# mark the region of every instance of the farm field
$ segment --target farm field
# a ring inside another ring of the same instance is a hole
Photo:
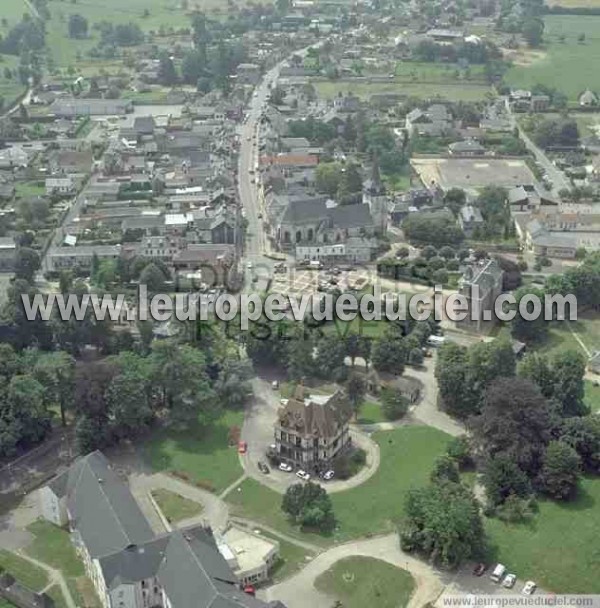
[[[405,82],[416,83],[414,82],[455,84],[457,80],[463,81],[468,85],[475,82],[485,84],[484,70],[482,66],[471,66],[469,72],[469,78],[466,78],[465,71],[460,69],[454,64],[444,63],[422,62],[402,61],[397,63],[395,71],[396,80]]]
[[[407,96],[413,96],[425,99],[443,98],[452,101],[475,101],[485,99],[487,94],[491,93],[491,88],[483,84],[472,84],[464,82],[454,84],[446,83],[393,82],[387,83],[355,83],[343,82],[313,82],[319,96],[324,98],[333,99],[340,91],[344,94],[350,92],[364,99],[369,99],[373,94],[395,93]]]
[[[600,74],[596,69],[600,51],[600,16],[553,15],[544,17],[545,27],[543,52],[537,52],[534,60],[526,65],[515,65],[507,72],[505,80],[511,86],[521,88],[529,88],[538,83],[556,88],[568,95],[571,101],[576,101],[579,94],[588,88],[595,90],[600,89]],[[582,44],[577,39],[581,34],[585,34],[585,40]],[[563,43],[558,36],[566,36]]]
[[[1,17],[7,20],[8,26],[9,27],[20,21],[24,14],[30,12],[24,0],[2,0],[2,4]],[[0,32],[8,28],[0,27]]]
[[[25,86],[21,84],[18,74],[16,73],[19,63],[19,57],[11,55],[0,55],[0,96],[4,101],[4,110],[8,109],[14,102],[25,90]],[[8,68],[12,73],[12,78],[6,78],[5,71]],[[0,35],[3,28],[0,27]]]

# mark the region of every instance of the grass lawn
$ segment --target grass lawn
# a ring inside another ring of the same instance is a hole
[[[32,543],[26,550],[28,555],[54,568],[61,570],[65,576],[70,577],[82,576],[85,572],[83,564],[79,559],[70,540],[68,532],[45,521],[39,520],[28,526],[28,530],[35,537]]]
[[[223,490],[240,477],[243,471],[238,458],[236,448],[228,445],[229,429],[235,426],[241,428],[243,421],[243,412],[235,412],[227,411],[221,418],[208,428],[203,427],[198,424],[180,432],[165,429],[158,432],[144,445],[145,456],[154,470],[184,473],[190,480],[218,493]]]
[[[591,313],[586,313],[580,316],[576,322],[569,322],[572,329],[577,333],[579,337],[591,353],[596,351],[600,351],[600,315]]]
[[[539,512],[530,522],[517,525],[503,523],[497,519],[487,520],[486,527],[492,544],[496,550],[495,560],[503,563],[522,580],[530,578],[548,590],[564,593],[600,593],[600,545],[597,540],[600,536],[600,479],[587,478],[582,481],[578,498],[574,502],[562,503],[540,500]]]
[[[553,15],[544,17],[545,28],[543,53],[530,62],[522,62],[527,65],[515,65],[507,73],[506,80],[511,86],[519,88],[529,88],[538,83],[557,88],[569,96],[570,100],[575,101],[580,93],[587,89],[596,90],[600,89],[600,73],[595,69],[600,51],[600,16]],[[578,42],[579,34],[585,34],[585,43]],[[566,36],[563,43],[559,36]]]
[[[412,426],[373,434],[373,439],[380,445],[381,463],[377,472],[361,486],[344,492],[332,494],[332,501],[339,528],[329,537],[314,533],[303,533],[289,523],[281,508],[281,496],[253,480],[247,480],[241,484],[239,491],[232,492],[227,498],[236,514],[271,526],[284,532],[321,545],[344,541],[374,533],[391,531],[402,516],[403,502],[409,489],[426,484],[435,459],[445,451],[449,436],[431,427]]]
[[[551,357],[561,351],[570,350],[584,354],[584,351],[571,332],[566,322],[556,322],[551,324],[546,338],[531,346],[531,349],[540,353]]]
[[[474,65],[470,67],[470,78],[466,80],[464,70],[458,68],[456,64],[424,62],[401,61],[397,63],[395,72],[397,80],[410,82],[412,84],[416,84],[420,82],[430,83],[455,84],[457,80],[463,81],[468,85],[474,81],[482,84],[485,83],[484,67]],[[458,77],[456,74],[457,70],[459,73]]]
[[[57,584],[51,587],[46,593],[49,596],[54,600],[54,604],[55,608],[67,608],[67,604],[64,595],[60,586]]]
[[[16,23],[20,21],[25,13],[32,14],[23,0],[2,0],[2,9],[1,14],[2,18],[6,18],[8,22],[8,27],[6,28],[0,25],[0,31],[7,30]]]
[[[314,554],[296,545],[281,539],[261,529],[253,529],[254,532],[260,532],[261,536],[279,542],[279,553],[278,558],[271,572],[271,580],[276,583],[289,577],[298,570],[302,569],[307,562],[314,557]]]
[[[45,587],[48,583],[48,578],[47,574],[44,570],[21,557],[11,552],[4,550],[0,550],[0,567],[8,572],[18,581],[30,589],[35,591],[39,591]]]
[[[373,604],[376,598],[376,607],[381,608],[398,608],[407,606],[415,587],[414,578],[406,571],[381,560],[369,557],[353,556],[338,561],[328,570],[320,575],[315,582],[316,589],[341,601],[345,608],[362,608]]]
[[[169,522],[174,523],[199,515],[203,509],[202,505],[196,502],[183,497],[176,493],[163,489],[157,489],[152,492],[153,497],[163,514]]]
[[[337,96],[340,91],[345,94],[350,92],[366,100],[374,94],[389,93],[398,93],[403,95],[431,99],[439,97],[452,101],[475,101],[485,99],[487,93],[491,93],[491,88],[487,85],[462,82],[458,83],[421,83],[415,82],[365,83],[341,82],[313,82],[319,96],[325,98],[331,99]]]
[[[15,606],[4,599],[5,598],[0,597],[0,608],[15,608]]]
[[[7,111],[20,95],[24,93],[26,87],[22,85],[16,72],[19,65],[19,56],[5,55],[0,54],[0,98],[3,98],[4,102],[3,108]],[[8,68],[12,71],[12,78],[5,78],[5,69]],[[2,16],[4,16],[4,3],[2,6]],[[0,25],[0,36],[2,33],[3,29]]]
[[[584,399],[586,403],[591,407],[592,412],[600,412],[600,387],[596,386],[590,381],[585,380],[585,395]]]
[[[25,198],[43,196],[45,193],[45,187],[44,182],[30,181],[26,182],[17,182],[15,185],[15,196],[18,198]]]
[[[380,404],[370,401],[364,401],[360,407],[358,414],[357,422],[360,424],[373,424],[387,421],[384,415]]]

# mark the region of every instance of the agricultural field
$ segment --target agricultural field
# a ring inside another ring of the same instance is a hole
[[[538,83],[557,88],[566,94],[572,102],[576,101],[580,93],[587,89],[600,90],[600,73],[596,70],[600,49],[600,16],[553,15],[545,17],[544,47],[530,55],[526,54],[516,60],[514,65],[507,73],[505,79],[509,85],[521,88],[529,88]],[[586,36],[584,42],[577,39],[582,35]]]
[[[4,102],[3,108],[8,109],[19,96],[23,94],[25,90],[25,86],[21,84],[17,71],[19,63],[19,58],[11,55],[0,55],[0,97]],[[9,79],[7,70],[12,74]],[[4,28],[0,27],[0,34]]]
[[[458,83],[425,83],[411,82],[357,83],[339,81],[341,82],[313,82],[319,96],[330,100],[337,96],[339,92],[346,94],[350,92],[364,99],[368,99],[373,95],[387,93],[396,93],[409,97],[413,96],[428,99],[442,98],[451,101],[476,101],[485,99],[487,95],[492,94],[491,88],[484,84],[462,82]]]
[[[470,67],[468,74],[463,70],[452,64],[444,63],[402,61],[397,63],[395,71],[396,80],[401,82],[455,84],[457,80],[464,81],[467,85],[471,83],[476,83],[485,84],[484,67],[475,65]]]
[[[30,12],[24,0],[2,0],[0,17],[6,20],[6,27],[4,24],[0,25],[0,32],[2,32],[19,21],[20,21],[24,14]]]

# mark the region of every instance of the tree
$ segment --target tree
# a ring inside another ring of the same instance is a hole
[[[414,348],[410,350],[408,358],[408,363],[412,366],[419,366],[423,364],[424,358],[423,351],[419,348]]]
[[[312,335],[306,333],[301,329],[296,332],[293,340],[287,345],[288,351],[287,364],[287,368],[290,378],[297,380],[313,377],[316,373],[316,368],[314,356],[314,340]]]
[[[154,293],[160,292],[164,290],[166,277],[163,271],[154,263],[149,263],[140,274],[140,283],[147,286],[148,291]]]
[[[481,554],[484,544],[484,532],[478,504],[470,490],[461,484],[443,481],[418,489],[412,489],[407,496],[405,506],[406,517],[400,529],[400,541],[402,549],[406,551],[416,550],[428,556],[432,563],[439,563],[449,567],[457,566],[463,561]]]
[[[394,421],[400,419],[405,416],[408,411],[409,405],[408,399],[402,395],[401,390],[388,387],[382,389],[380,397],[383,412],[387,420]]]
[[[544,456],[540,479],[546,493],[555,498],[563,500],[572,498],[576,492],[580,474],[581,460],[578,454],[571,446],[564,442],[560,441],[551,441],[548,446]]]
[[[434,212],[425,214],[411,214],[403,221],[402,228],[407,238],[413,243],[420,245],[425,245],[429,244],[439,247],[446,245],[457,245],[463,240],[464,235],[461,229],[453,220],[449,222],[448,213]]]
[[[318,375],[323,378],[337,380],[343,380],[346,374],[345,358],[346,356],[346,345],[342,339],[336,336],[328,336],[320,339],[317,343],[317,352],[315,360],[315,370]]]
[[[486,495],[488,503],[492,506],[496,506],[504,503],[507,498],[512,495],[520,497],[525,497],[531,494],[531,486],[527,476],[507,455],[500,455],[496,457],[488,459],[485,464],[483,476],[483,484],[486,490]]]
[[[465,434],[454,438],[449,442],[447,450],[447,455],[455,461],[460,470],[472,464],[471,450],[468,438]]]
[[[600,416],[591,416],[566,418],[563,422],[560,433],[560,439],[575,449],[581,459],[582,464],[585,470],[595,474],[600,474]]]
[[[62,425],[66,427],[66,412],[73,407],[73,399],[75,387],[75,360],[67,353],[59,350],[58,352],[43,354],[38,358],[33,370],[33,375],[44,388],[45,394],[45,401],[50,404],[56,404],[59,406]]]
[[[18,444],[25,448],[37,444],[46,437],[51,425],[51,417],[46,408],[44,397],[44,387],[30,374],[13,375],[10,381],[6,394],[6,398],[8,405],[8,416],[18,437]]]
[[[337,196],[341,204],[351,204],[357,202],[362,191],[363,181],[358,166],[353,163],[348,163],[342,173],[337,194]]]
[[[455,216],[459,213],[460,209],[466,204],[466,194],[463,189],[457,188],[450,188],[446,193],[444,197],[444,202],[446,206],[450,209]]]
[[[585,389],[584,380],[587,362],[583,355],[576,351],[568,350],[570,351],[561,351],[556,354],[552,361],[552,371],[555,379],[553,396],[562,405],[562,413],[564,417],[585,415],[589,410],[584,402],[584,393]]]
[[[512,459],[531,479],[539,472],[543,455],[557,422],[554,412],[535,384],[524,378],[499,378],[489,386],[485,394],[481,414],[472,418],[470,423],[473,433],[472,441],[475,448],[490,459],[503,455]]]
[[[375,340],[372,351],[372,359],[373,365],[377,371],[388,372],[399,376],[403,373],[408,356],[409,349],[406,342],[402,338],[390,331],[387,331]]]
[[[542,43],[544,31],[544,21],[538,18],[530,18],[525,21],[522,29],[523,35],[529,46],[533,48],[539,47]]]
[[[183,427],[196,422],[206,425],[213,421],[219,410],[214,393],[210,385],[206,372],[206,362],[203,353],[187,345],[180,345],[171,340],[163,340],[153,342],[150,358],[151,369],[150,373],[154,387],[162,406],[169,414],[170,420],[175,426]]]
[[[161,84],[165,86],[171,86],[177,83],[178,79],[177,73],[173,61],[166,51],[165,52],[160,55],[159,60],[158,79]]]
[[[467,386],[467,349],[452,342],[446,342],[439,348],[435,370],[435,374],[438,384],[441,401],[444,410],[453,415],[465,417],[473,413],[473,402]]]
[[[230,357],[223,364],[219,371],[218,377],[214,384],[215,391],[218,398],[224,407],[232,409],[241,409],[252,394],[252,386],[250,380],[253,374],[252,366],[249,360]]]
[[[367,391],[367,385],[366,380],[363,374],[355,372],[352,372],[348,378],[345,387],[347,396],[355,416],[356,415],[363,401]]]
[[[441,483],[447,481],[455,483],[460,483],[460,477],[457,465],[453,459],[446,455],[440,457],[435,461],[433,470],[431,471],[430,479],[432,483]]]
[[[548,323],[542,314],[538,315],[532,320],[526,319],[521,315],[520,308],[523,298],[527,296],[533,296],[539,298],[543,303],[545,295],[543,290],[529,287],[522,287],[516,291],[515,295],[516,303],[515,308],[516,314],[511,323],[511,331],[513,336],[518,340],[530,343],[530,342],[538,340],[542,342],[548,331]],[[528,305],[528,312],[532,313],[533,305]]]
[[[316,186],[318,191],[326,194],[331,198],[335,197],[335,196],[338,191],[342,177],[342,167],[339,163],[334,162],[330,163],[323,163],[319,164],[316,170]]]
[[[35,273],[40,269],[40,255],[34,250],[27,247],[18,247],[15,258],[15,277],[19,279],[23,279],[29,283],[33,283]]]
[[[69,37],[78,39],[82,38],[86,38],[88,33],[88,22],[86,18],[79,14],[71,14],[68,23],[68,27]]]
[[[283,511],[289,515],[295,523],[303,527],[315,528],[324,532],[328,532],[332,530],[335,525],[335,519],[331,499],[325,490],[320,485],[310,482],[305,483],[292,484],[287,490],[283,498],[281,507]]]

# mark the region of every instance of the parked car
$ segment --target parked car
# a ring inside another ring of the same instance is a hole
[[[327,470],[323,475],[323,479],[328,481],[329,480],[333,479],[333,478],[335,474],[334,470]]]
[[[532,581],[527,581],[524,586],[522,590],[522,593],[526,595],[532,595],[535,591],[537,587],[536,583]]]
[[[492,573],[490,577],[493,582],[499,583],[502,579],[504,576],[506,572],[506,568],[505,566],[501,564],[497,564]]]
[[[238,453],[243,454],[247,453],[247,442],[243,441],[239,441],[238,444]]]
[[[512,588],[515,584],[517,578],[515,574],[511,573],[510,573],[508,574],[507,574],[502,583],[503,587],[507,588],[508,589]]]
[[[260,461],[259,461],[257,467],[258,465],[258,469],[264,474],[269,474],[270,472],[269,468],[264,462]]]
[[[293,470],[292,464],[291,466],[290,464],[283,462],[281,462],[278,469],[284,472],[292,472]]]
[[[275,390],[279,389],[279,382],[276,380],[272,382],[272,388]]]
[[[296,476],[305,481],[306,481],[310,480],[310,476],[308,473],[301,469],[296,472]]]
[[[482,576],[485,572],[487,568],[486,564],[482,563],[477,563],[473,570],[473,575],[478,576]]]

